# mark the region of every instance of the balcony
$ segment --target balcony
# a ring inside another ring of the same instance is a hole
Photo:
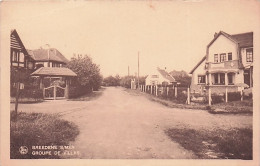
[[[231,61],[227,61],[216,63],[211,62],[207,62],[206,67],[206,69],[210,70],[211,69],[238,69],[239,65],[239,64],[238,60],[233,60]]]

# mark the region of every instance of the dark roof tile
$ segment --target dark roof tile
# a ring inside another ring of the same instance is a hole
[[[64,68],[52,67],[42,67],[38,69],[31,74],[31,76],[77,76],[77,74],[73,72],[73,71],[68,68]]]

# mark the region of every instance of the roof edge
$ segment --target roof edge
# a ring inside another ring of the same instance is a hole
[[[206,59],[206,54],[197,64],[189,73],[189,74],[193,74],[193,73],[202,62]]]

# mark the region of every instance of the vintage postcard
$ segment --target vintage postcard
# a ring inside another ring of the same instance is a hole
[[[1,156],[0,165],[125,165],[251,165],[259,165],[259,78],[260,30],[260,1],[197,0],[155,1],[151,0],[137,1],[19,1],[6,1],[0,2],[1,70]]]

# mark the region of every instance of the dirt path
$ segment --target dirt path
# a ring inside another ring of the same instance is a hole
[[[222,128],[245,127],[252,127],[252,116],[242,115],[214,115],[210,114],[204,110],[193,110],[173,108],[168,108],[160,104],[151,101],[141,95],[130,94],[122,88],[107,88],[101,97],[91,101],[50,101],[37,104],[21,104],[19,109],[25,111],[53,113],[60,113],[61,117],[77,124],[80,130],[80,134],[72,144],[80,151],[80,158],[111,159],[147,159],[151,158],[170,159],[176,159],[197,158],[192,152],[186,150],[176,143],[170,140],[163,131],[170,127],[183,127],[212,129],[217,127]]]

